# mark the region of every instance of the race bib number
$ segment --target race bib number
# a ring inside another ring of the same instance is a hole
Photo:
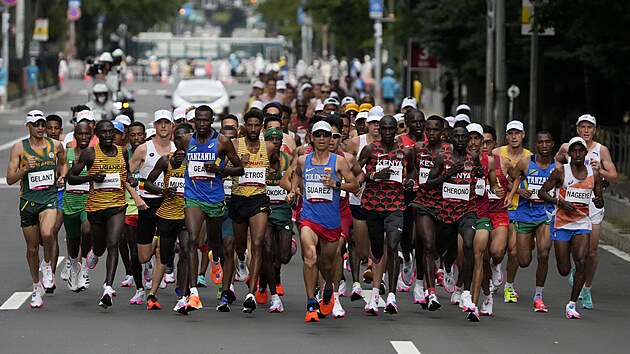
[[[226,197],[230,197],[231,195],[232,186],[233,182],[231,179],[225,179],[223,182],[224,192]]]
[[[66,191],[67,193],[76,194],[88,194],[90,190],[90,186],[88,182],[76,185],[67,184],[66,187]]]
[[[189,177],[193,180],[211,180],[215,178],[215,174],[206,171],[205,169],[204,162],[200,161],[188,161],[188,171]]]
[[[121,182],[119,173],[109,173],[105,175],[105,178],[102,183],[94,182],[94,189],[100,191],[117,191],[121,189]]]
[[[493,200],[497,200],[501,199],[495,193],[491,191],[490,186],[488,183],[485,188],[488,194],[488,199]]]
[[[333,199],[333,188],[325,186],[322,182],[306,182],[306,197],[309,202],[331,202]]]
[[[419,171],[419,180],[418,178],[419,185],[423,185],[427,182],[430,170],[429,168],[420,168]]]
[[[172,177],[172,175],[169,179],[168,188],[171,189],[176,189],[176,193],[174,193],[178,196],[184,196],[185,180],[184,178],[178,177]]]
[[[149,197],[147,196],[161,197],[161,195],[150,193],[145,189],[145,185],[146,181],[142,182],[141,181],[138,185],[141,191],[141,196],[142,196]],[[164,175],[162,172],[158,177],[153,183],[156,187],[160,189],[164,189],[165,185],[164,184]]]
[[[532,193],[529,198],[529,200],[536,201],[540,201],[539,195],[538,195],[540,188],[541,190],[542,185],[529,184],[528,189],[528,190],[532,191]]]
[[[285,189],[279,186],[267,186],[266,191],[271,203],[273,204],[277,204],[284,203],[287,192]]]
[[[45,190],[49,188],[54,185],[55,174],[55,170],[44,170],[46,171],[29,172],[28,174],[29,188],[32,190]]]
[[[568,187],[566,191],[565,198],[567,202],[585,205],[589,205],[591,201],[591,194],[592,190],[588,189],[576,188]]]
[[[475,186],[475,194],[479,196],[483,196],[485,194],[486,190],[486,186],[485,179],[481,178],[478,178],[476,183]]]
[[[448,183],[444,182],[442,188],[442,197],[445,199],[451,199],[467,201],[470,199],[470,184],[458,184]]]
[[[266,168],[244,168],[244,174],[239,177],[239,186],[266,186]]]
[[[402,178],[403,166],[393,166],[377,165],[376,168],[376,172],[378,172],[388,167],[389,167],[390,174],[389,179],[385,180],[387,181],[394,182],[402,184]]]

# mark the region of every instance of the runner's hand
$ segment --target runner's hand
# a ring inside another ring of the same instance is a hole
[[[390,175],[393,172],[389,169],[391,168],[389,166],[377,172],[373,175],[373,179],[377,180],[384,180],[389,179]]]
[[[219,173],[220,171],[220,167],[218,166],[213,162],[212,162],[209,161],[204,163],[204,167],[207,173]]]
[[[599,208],[603,208],[604,206],[604,200],[602,196],[597,196],[592,199],[592,200],[596,207]]]
[[[484,177],[484,171],[482,166],[475,166],[472,171],[473,175],[476,177],[480,178]]]
[[[102,183],[104,180],[106,176],[105,174],[101,173],[97,173],[95,174],[89,175],[89,176],[93,182]]]
[[[334,181],[329,173],[328,173],[321,176],[321,181],[324,186],[334,188],[336,184],[336,182]]]
[[[460,161],[451,166],[451,168],[447,169],[445,172],[446,177],[450,179],[451,178],[458,173],[462,172],[464,169],[464,164]]]
[[[411,179],[406,179],[403,184],[403,188],[406,190],[412,190],[414,188],[415,184],[415,180]]]
[[[529,190],[520,188],[517,189],[517,194],[521,197],[525,199],[529,199],[533,193],[534,191]]]
[[[131,187],[136,188],[138,185],[138,180],[135,178],[131,176],[128,176],[127,179],[127,183],[129,183]]]
[[[242,154],[240,157],[242,163],[244,164],[248,162],[249,162],[249,154]]]
[[[559,207],[564,209],[569,212],[573,212],[576,210],[575,205],[562,199],[559,199],[557,204],[558,206]]]
[[[65,186],[65,178],[62,176],[61,176],[57,179],[56,186],[59,187],[60,187],[60,188]]]
[[[171,188],[173,187],[169,188],[162,189],[162,194],[165,196],[174,196],[176,194],[177,190],[176,188]]]
[[[185,154],[183,150],[176,150],[178,151],[174,152],[172,157],[171,158],[171,165],[175,167],[175,166],[179,167],[183,163],[185,156]]]
[[[593,170],[595,170],[599,172],[601,167],[599,161],[592,159],[590,160],[590,164]]]
[[[137,198],[134,198],[136,205],[139,210],[146,210],[149,208],[145,201],[144,200],[138,196]]]

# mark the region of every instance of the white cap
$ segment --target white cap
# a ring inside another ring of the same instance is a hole
[[[105,93],[109,91],[106,85],[101,83],[100,83],[93,86],[93,92],[96,93]]]
[[[190,110],[187,114],[186,112],[186,117],[187,121],[190,121],[194,119],[195,115],[195,109]]]
[[[483,128],[480,124],[476,123],[471,123],[466,127],[469,133],[475,132],[483,136]]]
[[[332,129],[330,124],[324,121],[320,121],[316,123],[315,123],[312,128],[311,131],[314,132],[320,130],[326,131],[332,133]]]
[[[584,148],[588,149],[585,141],[583,138],[576,136],[569,140],[568,145],[569,149],[573,144],[578,143],[579,143],[584,146]]]
[[[185,119],[187,118],[186,111],[186,107],[178,107],[174,109],[173,114],[173,120],[176,121],[181,119]]]
[[[146,134],[146,138],[149,138],[156,135],[156,129],[154,128],[147,128],[145,134]]]
[[[381,106],[375,106],[370,109],[370,110],[368,114],[367,120],[368,124],[370,122],[380,121],[383,116],[385,115],[383,110]]]
[[[116,49],[112,52],[112,56],[119,57],[123,57],[124,55],[124,51],[123,53],[122,49],[118,48]]]
[[[584,114],[579,117],[576,123],[576,125],[579,125],[580,122],[585,121],[589,122],[596,126],[596,118],[589,114]]]
[[[398,123],[402,121],[404,121],[404,114],[402,113],[398,113],[394,115],[394,117]]]
[[[457,114],[455,117],[455,122],[464,121],[470,124],[470,117],[469,119],[468,115],[462,114]]]
[[[111,54],[108,52],[104,52],[100,55],[99,60],[101,62],[113,62],[113,58]]]
[[[254,87],[252,88],[264,89],[264,84],[260,81],[255,81],[252,86]]]
[[[450,116],[444,118],[447,123],[449,124],[450,128],[453,128],[455,124],[455,122],[456,122],[454,117]]]
[[[286,82],[282,80],[278,80],[276,83],[276,90],[286,90],[287,88]]]
[[[404,98],[401,105],[401,109],[402,109],[406,107],[411,107],[415,109],[417,109],[417,103],[415,98],[410,96]]]
[[[173,122],[173,118],[172,114],[169,110],[161,109],[162,110],[157,110],[154,114],[154,120],[152,121],[156,122],[162,119],[166,119],[170,121],[171,122]]]
[[[76,116],[76,120],[77,122],[81,122],[82,120],[95,121],[95,116],[93,112],[88,110],[84,110],[79,112],[78,112]]]
[[[335,98],[337,99],[339,98],[339,94],[335,91],[331,91],[330,96],[331,98]]]
[[[255,108],[262,111],[264,107],[263,103],[260,101],[253,101],[250,106],[250,110]]]
[[[341,102],[341,105],[345,105],[351,103],[356,103],[355,99],[349,96],[347,96],[343,98]]]
[[[29,123],[34,123],[40,120],[45,120],[45,116],[41,110],[32,110],[27,113],[26,117],[26,121],[24,125],[28,124]]]
[[[340,106],[339,101],[334,98],[330,97],[326,99],[325,99],[323,103],[324,106],[330,104],[332,104],[338,107]]]
[[[524,132],[524,127],[523,123],[517,120],[513,120],[508,123],[506,127],[506,132],[510,130],[518,130]]]
[[[366,119],[368,116],[368,112],[359,112],[355,118],[355,121],[361,119]]]
[[[307,82],[308,83],[304,83],[301,87],[300,92],[304,91],[306,89],[312,89],[312,85],[311,84]]]
[[[323,104],[319,104],[315,107],[314,111],[316,112],[323,111],[324,107],[324,105]]]
[[[460,112],[460,110],[465,110],[469,112],[471,111],[470,107],[466,104],[461,104],[457,106],[456,111],[456,112]]]
[[[120,114],[122,115],[118,115],[115,119],[115,121],[119,121],[120,122],[126,127],[130,125],[131,123],[131,119],[126,115]]]

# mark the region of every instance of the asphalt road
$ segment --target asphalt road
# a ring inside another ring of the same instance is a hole
[[[622,299],[630,285],[630,258],[624,259],[600,248],[600,262],[593,294],[596,309],[581,310],[582,320],[566,320],[563,312],[570,290],[566,280],[558,275],[552,255],[544,299],[551,312],[545,314],[533,313],[531,303],[534,287],[534,268],[520,270],[515,285],[521,300],[516,304],[503,304],[500,291],[495,297],[494,316],[482,318],[480,323],[469,323],[459,307],[450,305],[447,294],[439,287],[438,295],[443,305],[442,310],[430,313],[413,304],[410,292],[398,294],[399,314],[394,316],[383,313],[376,318],[364,314],[362,301],[351,303],[348,298],[341,298],[348,317],[341,319],[326,318],[315,324],[304,324],[305,298],[299,254],[282,270],[286,295],[282,298],[286,312],[279,314],[267,314],[268,305],[261,306],[252,314],[243,314],[241,305],[246,292],[244,283],[236,283],[237,299],[230,313],[215,312],[217,286],[213,285],[199,291],[205,308],[186,317],[177,315],[171,310],[176,300],[172,285],[159,292],[162,311],[147,311],[146,307],[127,304],[135,290],[119,287],[124,271],[120,262],[115,287],[118,293],[113,306],[105,311],[97,306],[102,291],[100,285],[104,278],[104,261],[91,274],[91,288],[78,294],[70,292],[58,276],[58,291],[46,296],[44,309],[30,309],[27,302],[15,310],[0,311],[0,340],[2,353],[23,353],[46,352],[51,353],[192,352],[225,353],[340,353],[507,353],[580,353],[584,352],[627,353],[627,332],[630,309],[624,306]],[[30,292],[30,279],[25,258],[25,246],[19,226],[18,211],[18,189],[1,186],[0,193],[0,223],[3,227],[3,246],[0,250],[0,305],[17,292]],[[79,94],[68,91],[68,95],[40,107],[47,113],[78,103]],[[153,95],[138,99],[138,111],[150,112],[168,105],[168,101]],[[9,133],[3,130],[0,145],[25,133],[22,126],[7,124]],[[61,254],[65,256],[64,229],[59,235]],[[9,150],[0,151],[4,171]],[[146,84],[149,91],[167,87],[157,84]],[[23,112],[17,112],[11,119],[23,119]],[[371,287],[363,283],[364,290]]]

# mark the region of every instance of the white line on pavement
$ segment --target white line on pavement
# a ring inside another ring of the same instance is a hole
[[[134,112],[134,117],[137,118],[147,118],[149,116],[148,112]]]
[[[17,183],[10,186],[7,184],[6,177],[0,177],[0,188],[19,188],[19,184],[17,184]]]
[[[139,89],[135,91],[135,94],[140,95],[147,95],[149,94],[149,90],[147,89]]]
[[[24,139],[28,138],[28,135],[25,136],[20,138],[18,138],[8,142],[1,145],[0,146],[0,151],[2,151],[6,150],[10,148],[16,143]]]
[[[30,292],[16,292],[0,306],[0,310],[15,310],[19,309],[24,302],[30,297],[32,293]]]
[[[609,245],[601,245],[601,244],[598,246],[606,250],[625,261],[630,262],[630,256],[629,254]]]
[[[398,354],[421,354],[420,352],[414,344],[410,341],[390,341],[391,344],[394,348]]]
[[[155,95],[162,96],[167,94],[171,91],[163,89],[162,89],[159,89],[155,90]]]

